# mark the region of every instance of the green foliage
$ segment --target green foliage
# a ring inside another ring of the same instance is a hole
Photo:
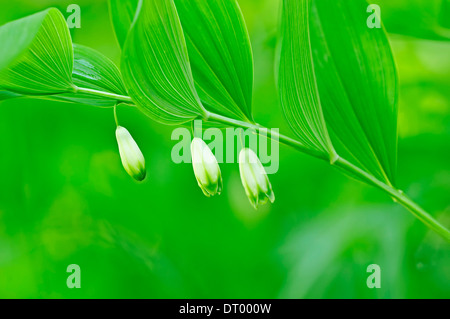
[[[124,47],[127,36],[130,29],[138,6],[139,0],[110,0],[109,2],[110,14],[117,39],[122,49]]]
[[[282,10],[281,43],[281,49],[279,65],[278,80],[281,102],[286,118],[293,130],[304,145],[311,149],[328,154],[330,160],[334,160],[336,155],[328,134],[323,114],[314,72],[309,34],[309,16],[310,0],[289,1],[284,0]]]
[[[124,86],[120,72],[116,65],[109,59],[97,51],[88,47],[77,44],[74,44],[74,65],[72,77],[74,83],[77,87],[81,87],[122,95],[127,95],[126,90]],[[69,93],[50,97],[53,99],[59,99],[71,102],[97,106],[102,107],[113,107],[117,102],[116,100],[84,94],[76,93]]]
[[[252,119],[253,60],[250,41],[242,14],[236,1],[221,1],[208,2],[198,0],[194,1],[175,1],[175,10],[182,24],[183,37],[176,39],[186,43],[176,44],[182,47],[187,46],[188,52],[189,66],[192,70],[196,90],[202,102],[211,110],[227,116],[247,121]],[[135,13],[132,9],[137,6],[137,2],[122,0],[110,0],[113,24],[120,42],[124,44],[123,38],[127,33]],[[157,0],[152,6],[165,6],[164,1]],[[176,61],[165,61],[161,60],[159,65],[170,65]],[[153,51],[158,52],[155,42],[149,42],[148,46],[154,46]],[[176,59],[179,63],[184,64],[183,59]],[[186,69],[188,65],[180,65],[181,69]],[[146,1],[142,1],[143,6],[148,8]],[[163,110],[165,106],[159,105]]]
[[[384,29],[368,28],[366,24],[367,15],[366,11],[367,5],[366,1],[354,0],[345,2],[328,0],[314,1],[315,6],[311,16],[311,38],[314,63],[320,97],[326,121],[339,155],[351,160],[361,168],[383,181],[389,183],[395,180],[397,153],[397,78],[395,65],[389,43]]]
[[[311,148],[333,154],[333,145],[339,155],[352,161],[355,165],[388,184],[393,182],[395,177],[397,154],[397,76],[391,49],[384,30],[376,28],[372,29],[366,25],[367,15],[367,3],[363,0],[354,0],[346,2],[328,0],[314,1],[314,7],[310,0],[294,1],[284,0],[283,12],[279,80],[279,88],[284,112],[288,121],[303,143]],[[332,146],[327,132],[331,135]]]
[[[206,202],[196,187],[191,170],[167,160],[174,141],[167,139],[172,129],[153,123],[134,108],[120,108],[123,121],[132,126],[149,161],[151,181],[137,185],[123,172],[113,135],[114,125],[110,111],[56,102],[14,98],[22,95],[0,89],[0,100],[7,100],[0,107],[0,145],[12,155],[0,156],[0,167],[3,184],[0,193],[0,298],[230,298],[445,298],[450,295],[449,285],[443,278],[449,278],[449,246],[374,190],[344,178],[335,171],[305,156],[297,156],[291,148],[282,148],[279,173],[271,177],[278,196],[277,204],[254,211],[243,193],[235,166],[222,165],[224,195]],[[392,41],[401,76],[400,121],[402,186],[445,223],[450,187],[448,160],[450,98],[448,88],[450,42],[424,41],[408,37],[392,36]],[[373,164],[378,156],[355,146],[364,144],[363,136],[345,136],[352,153],[339,140],[330,123],[329,114],[337,106],[350,108],[350,93],[339,90],[347,85],[364,85],[364,81],[350,83],[355,59],[367,46],[385,55],[387,48],[380,31],[349,28],[365,39],[349,51],[350,63],[334,52],[356,44],[354,36],[343,40],[343,48],[336,48],[334,26],[341,28],[339,17],[357,17],[366,20],[365,7],[358,15],[335,6],[346,6],[341,2],[330,5],[336,15],[329,23],[322,21],[328,12],[310,12],[310,36],[321,105],[331,138],[338,152],[362,167],[356,158]],[[254,116],[270,127],[285,127],[278,117],[272,70],[273,46],[265,40],[276,21],[276,1],[239,0],[247,19],[254,46],[258,77],[254,90],[255,103]],[[101,54],[86,51],[85,59],[92,64],[91,55],[98,56],[99,67],[79,69],[76,45],[73,78],[76,85],[123,95],[117,69]],[[385,25],[409,26],[409,35],[427,37],[420,32],[427,14],[422,9],[441,1],[415,0],[380,1]],[[78,43],[91,43],[111,57],[118,57],[118,48],[99,38],[99,32],[73,31]],[[106,11],[84,0],[83,24],[91,30],[101,30],[106,19]],[[24,2],[37,6],[35,0],[4,2],[0,15],[4,21],[23,16],[30,8]],[[85,289],[68,289],[65,285],[67,264],[80,263]],[[365,285],[367,264],[376,263],[382,267],[382,289],[368,289]],[[87,104],[111,106],[117,101],[76,93]],[[378,60],[373,51],[364,52],[364,57],[373,62],[375,70],[383,60]],[[189,51],[196,88],[202,100],[192,56]],[[383,166],[373,166],[369,169],[381,180]],[[392,87],[383,87],[379,77],[373,85],[383,92]],[[360,125],[342,128],[347,132],[364,130]],[[348,69],[343,79],[338,62]],[[340,104],[324,104],[323,100],[332,98]],[[337,83],[336,90],[324,91],[331,83]],[[188,28],[179,9],[185,36]],[[68,94],[50,96],[54,99],[68,98]],[[121,39],[124,43],[128,29],[125,25]],[[90,82],[90,72],[101,80]],[[134,12],[129,14],[128,25],[133,20]],[[105,68],[111,71],[107,77],[103,73]],[[374,96],[384,96],[374,89]],[[325,72],[319,63],[329,67]],[[321,71],[327,75],[325,83]]]
[[[97,51],[85,46],[79,45],[74,45],[74,65],[73,78],[74,82],[77,86],[114,93],[119,94],[126,94],[126,91],[122,81],[121,75],[119,70],[114,63],[102,54]]]
[[[95,50],[78,44],[73,44],[74,52],[74,60],[72,78],[73,84],[80,87],[108,92],[121,95],[126,95],[126,90],[123,84],[120,72],[116,65],[109,59],[102,54]],[[112,98],[100,97],[79,93],[61,93],[63,94],[37,96],[37,98],[48,100],[77,103],[101,107],[112,107],[117,104],[117,100]],[[19,94],[8,91],[0,91],[0,101],[13,98],[23,97],[24,95]]]
[[[6,24],[0,27],[0,87],[5,89],[24,94],[49,94],[73,91],[72,79],[73,53],[71,37],[63,15],[56,9],[52,8]]]
[[[243,120],[252,120],[253,65],[253,60],[250,41],[243,16],[236,0],[218,0],[214,1],[194,0],[189,1],[181,0],[175,0],[176,7],[181,21],[188,48],[190,61],[197,90],[202,102],[210,109],[224,115]]]
[[[139,16],[129,33],[125,46],[122,58],[122,70],[124,81],[129,93],[141,111],[156,120],[166,124],[177,124],[187,122],[199,116],[203,116],[205,111],[196,92],[184,36],[179,18],[173,0],[160,0],[156,1],[144,1],[139,12]]]

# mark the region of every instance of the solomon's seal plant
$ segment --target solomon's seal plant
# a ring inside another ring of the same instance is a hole
[[[339,1],[333,0],[283,0],[276,65],[279,96],[284,115],[294,134],[294,138],[269,132],[265,127],[254,122],[252,111],[253,59],[250,41],[243,16],[236,0],[110,0],[112,20],[122,52],[120,69],[100,53],[87,47],[73,44],[64,18],[57,9],[52,8],[4,25],[0,29],[0,99],[8,99],[26,96],[113,108],[120,103],[137,107],[142,113],[161,123],[175,126],[199,119],[214,124],[253,129],[256,133],[267,135],[301,152],[325,161],[354,178],[378,188],[405,207],[431,229],[450,241],[450,231],[398,189],[396,182],[397,152],[397,107],[398,83],[395,63],[384,28],[367,28],[366,0]],[[245,188],[253,204],[274,198],[269,183],[259,164],[248,165],[243,162],[240,167]],[[144,175],[144,158],[124,128],[118,128],[118,144],[125,169],[139,181]],[[193,167],[200,186],[207,196],[220,192],[221,182],[218,166],[202,164]],[[249,150],[244,150],[243,157],[254,157]]]

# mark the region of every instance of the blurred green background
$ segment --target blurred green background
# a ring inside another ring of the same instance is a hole
[[[248,202],[241,185],[237,164],[223,164],[224,190],[220,197],[207,199],[198,187],[190,164],[175,165],[171,160],[170,153],[175,142],[170,139],[172,129],[153,122],[132,108],[121,107],[118,111],[121,123],[129,129],[139,144],[147,160],[148,178],[143,184],[137,184],[127,175],[121,165],[114,134],[115,126],[112,110],[80,105],[25,99],[7,101],[0,104],[0,298],[450,298],[450,246],[379,191],[342,175],[327,164],[280,146],[280,170],[270,178],[277,198],[275,203],[255,211]],[[399,168],[398,185],[446,225],[450,227],[450,49],[448,19],[443,1],[372,0],[381,5],[381,13],[389,32],[401,80],[399,126]],[[255,61],[254,111],[256,121],[291,134],[283,119],[275,90],[273,66],[279,0],[239,0],[251,35]],[[109,21],[107,1],[78,0],[82,16],[81,29],[71,30],[74,42],[93,47],[118,63],[121,55]],[[67,16],[66,9],[72,1],[38,0],[1,1],[0,24],[55,5]],[[373,262],[381,266],[381,289],[367,289],[367,266]],[[68,264],[78,264],[81,268],[81,289],[68,289],[66,284]]]

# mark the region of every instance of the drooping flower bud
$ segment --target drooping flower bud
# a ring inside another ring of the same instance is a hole
[[[275,197],[272,187],[265,170],[256,154],[250,148],[245,148],[241,150],[239,157],[239,162],[240,174],[243,186],[252,206],[256,209],[259,204],[266,204],[269,199],[273,204]]]
[[[197,181],[204,194],[208,197],[221,193],[222,189],[222,178],[220,168],[216,158],[204,141],[200,138],[194,138],[191,144],[192,164]]]
[[[119,149],[122,164],[127,173],[137,181],[141,181],[145,179],[146,175],[145,163],[145,159],[142,153],[137,144],[127,129],[121,126],[117,126],[116,133],[116,137]]]

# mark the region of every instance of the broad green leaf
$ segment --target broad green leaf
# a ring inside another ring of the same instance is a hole
[[[191,69],[185,40],[181,25],[173,0],[146,0],[138,10],[138,16],[128,35],[122,58],[122,71],[125,85],[130,95],[140,110],[157,121],[167,124],[180,124],[205,115],[205,111],[196,91]]]
[[[325,118],[331,133],[333,142],[339,154],[378,178],[386,182],[393,182],[395,176],[397,152],[397,75],[391,49],[384,29],[368,28],[366,22],[369,15],[366,11],[368,5],[365,0],[336,1],[332,0],[317,0],[311,15],[311,38],[314,55],[315,71]]]
[[[243,16],[236,0],[217,0],[213,1],[197,0],[175,0],[176,5],[186,39],[190,61],[197,90],[202,101],[208,108],[225,115],[245,120],[252,120],[251,108],[252,104],[253,76],[253,60],[250,41]]]
[[[0,27],[0,88],[24,94],[49,94],[73,91],[72,79],[73,55],[72,43],[69,31],[63,16],[57,9],[52,8],[27,17],[10,22]]]
[[[77,87],[81,87],[91,89],[122,95],[126,95],[126,91],[123,84],[120,72],[116,65],[109,59],[102,54],[95,50],[78,44],[74,44],[74,63],[72,76],[73,82]],[[64,94],[35,96],[38,98],[56,101],[60,101],[78,103],[103,107],[112,107],[117,104],[117,100],[77,93],[62,93]],[[24,95],[22,95],[6,91],[0,91],[0,100],[9,98],[20,97]]]
[[[194,0],[190,1],[176,0],[175,5],[181,21],[188,49],[190,62],[197,91],[202,102],[211,110],[225,115],[243,120],[252,120],[251,110],[253,82],[253,61],[249,37],[240,8],[235,0],[220,0],[214,1]],[[110,0],[111,14],[115,31],[121,45],[124,43],[135,14],[139,0]]]
[[[127,95],[126,90],[123,84],[120,72],[116,65],[109,59],[102,54],[95,50],[85,46],[74,44],[74,65],[72,77],[74,83],[77,87],[81,87],[91,89],[122,95]],[[114,106],[117,102],[116,100],[82,94],[75,94],[69,93],[55,96],[55,98],[74,102],[103,107]]]
[[[103,91],[124,95],[126,95],[126,90],[123,84],[121,74],[116,65],[108,58],[99,52],[91,48],[78,44],[74,44],[74,68],[72,76],[76,86]]]
[[[312,60],[312,56],[309,35],[309,22],[308,15],[310,7],[310,0],[284,0],[282,6],[281,45],[279,56],[278,82],[282,108],[288,122],[302,143],[310,149],[323,153],[325,157],[332,161],[336,160],[336,154],[330,140],[326,126],[318,93]]]
[[[121,48],[125,45],[126,37],[127,39],[128,32],[131,27],[136,11],[139,1],[140,0],[110,0],[109,3],[110,13],[113,25],[117,39]]]

